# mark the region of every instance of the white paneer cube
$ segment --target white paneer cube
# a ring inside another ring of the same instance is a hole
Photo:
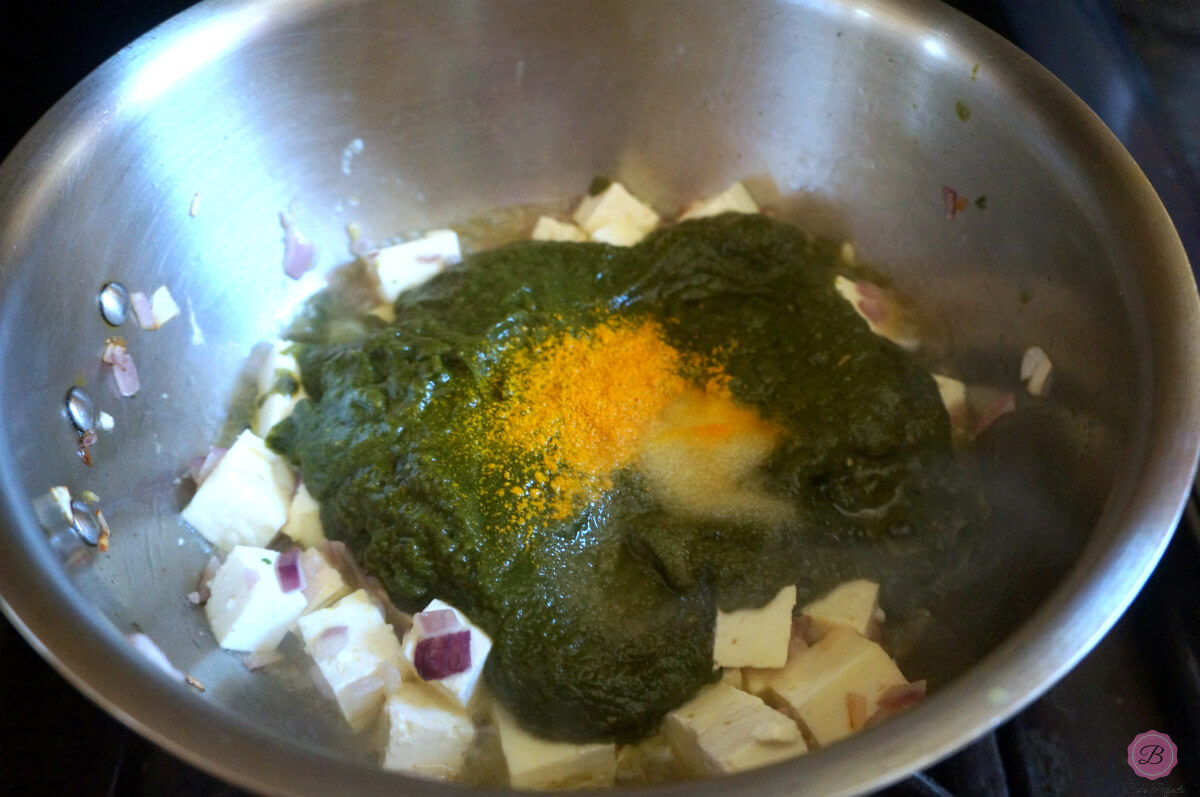
[[[346,596],[350,591],[339,571],[333,567],[319,550],[311,548],[300,553],[299,565],[305,576],[305,584],[304,593],[307,600],[306,613],[322,609]]]
[[[406,669],[399,639],[385,620],[381,610],[363,589],[343,598],[331,607],[313,612],[300,618],[297,624],[306,647],[332,691],[344,716],[353,729],[362,730],[374,722],[385,697],[388,683]]]
[[[714,663],[721,667],[783,667],[787,660],[789,640],[791,635],[792,613],[796,600],[796,587],[790,585],[780,590],[772,600],[761,608],[737,610],[732,612],[718,611],[714,634]]]
[[[574,219],[588,234],[593,234],[598,230],[620,220],[624,220],[643,234],[648,233],[656,227],[659,221],[659,216],[654,210],[634,197],[623,185],[613,181],[606,189],[596,195],[585,197],[574,213]]]
[[[609,245],[626,247],[635,245],[643,239],[647,233],[636,226],[626,218],[619,218],[591,232],[591,240]]]
[[[540,216],[533,229],[531,237],[534,240],[572,242],[582,242],[587,240],[587,233],[575,224],[560,221],[549,216]]]
[[[939,374],[932,374],[942,401],[949,416],[952,432],[956,434],[965,434],[969,429],[969,408],[966,387],[962,381]]]
[[[867,637],[873,620],[877,619],[879,584],[863,579],[842,583],[825,596],[805,606],[801,613],[811,619],[811,628],[821,637],[835,628],[846,628]]]
[[[447,266],[461,261],[461,250],[458,236],[452,229],[431,231],[420,239],[380,249],[373,257],[380,283],[382,298],[389,303],[394,302],[401,292],[425,282]]]
[[[497,704],[492,706],[492,715],[509,773],[509,784],[512,788],[545,790],[560,789],[606,788],[614,783],[616,772],[616,748],[614,743],[578,744],[550,741],[534,735],[520,726],[508,711]]]
[[[490,637],[466,617],[462,612],[440,599],[435,599],[424,608],[421,614],[443,611],[449,611],[453,613],[459,627],[468,631],[470,635],[470,663],[465,671],[439,679],[426,681],[431,687],[465,709],[471,709],[473,701],[480,690],[483,669],[492,646]],[[417,647],[425,636],[419,614],[414,620],[414,625],[403,637],[403,653],[412,670],[420,673],[417,664]]]
[[[643,786],[677,781],[684,773],[680,772],[668,739],[661,732],[635,743],[622,745],[617,752],[617,761],[616,784],[621,785]]]
[[[381,303],[370,309],[367,314],[375,317],[387,324],[391,324],[395,319],[395,313],[393,305],[389,303]]]
[[[873,333],[891,341],[906,350],[913,351],[920,347],[919,331],[913,322],[880,287],[869,282],[861,281],[856,282],[840,275],[835,277],[834,287],[837,291],[867,323]]]
[[[180,309],[166,286],[164,285],[156,289],[151,296],[151,314],[153,318],[154,330],[159,328],[180,314]]]
[[[214,636],[221,647],[238,651],[262,651],[275,649],[305,609],[307,601],[302,591],[283,592],[274,569],[279,554],[272,550],[257,547],[237,546],[232,549],[209,583],[211,596],[205,605],[205,612]]]
[[[304,548],[316,548],[325,541],[319,511],[319,505],[309,492],[305,485],[301,482],[292,499],[286,522],[281,531]]]
[[[738,181],[721,193],[712,197],[692,203],[680,216],[679,221],[698,218],[713,216],[728,212],[747,214],[754,214],[760,211],[759,207],[742,182]]]
[[[203,482],[181,514],[181,518],[222,551],[228,551],[239,545],[262,547],[269,543],[286,521],[294,484],[294,475],[285,461],[267,448],[262,439],[249,431],[244,431]]]
[[[293,344],[288,341],[277,340],[273,342],[258,374],[257,393],[259,404],[252,427],[254,432],[264,439],[274,425],[290,415],[299,401],[306,396],[300,385],[300,372],[298,364],[290,350]],[[292,379],[297,388],[291,393],[279,392],[280,379]]]
[[[908,683],[895,663],[879,645],[846,628],[834,628],[816,644],[797,653],[788,664],[770,683],[771,698],[790,708],[820,745],[826,746],[856,731],[851,719],[851,694],[862,697],[861,715],[868,718],[877,711],[879,698],[886,689]]]
[[[1042,347],[1035,345],[1027,348],[1023,354],[1020,370],[1020,378],[1026,385],[1028,391],[1032,396],[1039,397],[1044,396],[1048,390],[1050,377],[1053,369],[1052,362]]]
[[[432,779],[453,780],[461,773],[467,751],[475,737],[475,726],[461,709],[447,703],[422,684],[405,682],[386,698],[382,714],[382,731],[386,738],[382,766],[388,770],[408,772]]]
[[[726,684],[718,683],[704,688],[689,702],[665,715],[663,727],[677,759],[691,775],[712,775],[733,773],[766,765],[804,754],[808,749],[799,728],[793,720],[768,706],[760,699]]]

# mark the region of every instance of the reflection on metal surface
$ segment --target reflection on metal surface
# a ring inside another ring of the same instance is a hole
[[[109,282],[102,287],[98,297],[100,312],[105,321],[112,326],[121,326],[127,320],[130,307],[130,299],[128,291],[120,282]]]
[[[65,399],[65,404],[68,417],[75,429],[82,434],[89,431],[93,431],[96,427],[96,409],[95,404],[90,395],[80,387],[73,387],[68,390]]]

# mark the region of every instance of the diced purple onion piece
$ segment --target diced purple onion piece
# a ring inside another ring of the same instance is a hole
[[[313,261],[315,249],[314,245],[300,232],[287,214],[280,214],[281,223],[285,231],[285,249],[283,267],[285,274],[292,279],[298,279],[313,267]]]
[[[325,629],[313,639],[309,646],[311,654],[315,659],[334,657],[344,649],[349,639],[349,628],[344,625],[336,625]]]
[[[220,558],[214,554],[209,560],[199,576],[197,589],[194,593],[197,597],[196,603],[205,603],[211,597],[210,582],[215,575],[221,564]],[[191,600],[190,594],[188,599]]]
[[[183,672],[175,667],[152,639],[144,633],[136,632],[127,635],[127,639],[135,649],[141,653],[156,666],[164,672],[173,677],[183,681],[185,677]]]
[[[189,463],[189,473],[197,487],[204,482],[227,452],[227,448],[211,447],[205,455],[198,456]]]
[[[892,710],[900,710],[919,703],[926,696],[926,681],[924,679],[917,681],[892,687],[884,691],[877,700],[878,706]]]
[[[461,627],[455,612],[449,609],[441,609],[437,610],[420,612],[414,616],[414,625],[417,625],[419,634],[424,637],[430,637],[456,631]]]
[[[106,346],[102,355],[102,362],[113,367],[113,374],[120,394],[126,397],[134,395],[140,390],[140,383],[136,367],[132,358],[124,345],[110,341]]]
[[[958,195],[956,191],[944,185],[941,190],[942,192],[944,208],[947,220],[952,220],[956,217],[958,210]]]
[[[279,555],[275,563],[275,571],[281,592],[288,593],[304,589],[307,583],[304,572],[299,563],[299,550],[291,549]]]
[[[465,671],[471,667],[471,632],[466,630],[421,639],[417,644],[414,653],[414,664],[418,674],[424,680],[439,680]]]
[[[151,302],[148,296],[142,292],[135,292],[130,295],[130,306],[133,311],[138,324],[144,329],[151,330],[157,327],[154,317]]]

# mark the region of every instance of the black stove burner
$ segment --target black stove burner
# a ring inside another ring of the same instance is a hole
[[[1194,500],[1164,560],[1129,612],[1072,673],[1018,716],[941,763],[880,793],[877,797],[1086,797],[1090,795],[1200,793],[1200,514]],[[1200,81],[1200,4],[1193,0],[1115,0],[1123,22],[1106,0],[955,0],[950,3],[1013,40],[1064,80],[1106,121],[1138,161],[1166,204],[1197,267],[1200,263]],[[0,618],[0,795],[63,795],[119,797],[237,797],[245,793],[189,767],[122,726],[84,698],[49,668],[4,620]],[[191,5],[193,0],[96,0],[77,4],[0,2],[0,72],[7,111],[0,119],[0,154],[6,153],[42,111],[107,56],[161,20]],[[1158,782],[1138,778],[1126,763],[1126,748],[1136,734],[1152,729],[1169,733],[1179,748],[1179,765]],[[1166,115],[1125,31],[1129,30],[1155,75],[1168,77]]]

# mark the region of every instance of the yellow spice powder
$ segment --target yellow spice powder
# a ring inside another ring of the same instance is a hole
[[[664,340],[662,328],[652,321],[626,322],[609,321],[577,333],[554,336],[536,346],[510,353],[507,392],[492,431],[494,442],[521,453],[542,454],[539,467],[528,475],[529,481],[549,487],[554,499],[547,505],[544,490],[530,489],[526,506],[516,509],[517,518],[548,506],[558,518],[567,516],[579,499],[585,500],[611,486],[611,473],[634,462],[643,439],[655,419],[688,385],[680,372],[685,363],[682,354]]]

